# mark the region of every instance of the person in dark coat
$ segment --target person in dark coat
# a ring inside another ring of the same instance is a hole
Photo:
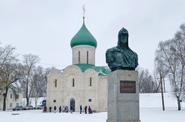
[[[56,112],[56,108],[57,109],[55,105],[54,107],[54,112]]]
[[[85,109],[85,114],[87,114],[87,106],[85,106],[84,111]]]
[[[44,105],[43,112],[47,112],[47,107],[45,106]]]
[[[62,109],[60,105],[59,109],[59,113],[61,113]]]
[[[80,115],[82,112],[82,105],[80,105]]]
[[[49,107],[49,112],[51,112],[52,108],[53,107]]]
[[[70,113],[73,113],[74,111],[74,110],[73,106],[70,106]]]
[[[90,106],[88,108],[88,113],[91,114],[92,112],[92,110]]]

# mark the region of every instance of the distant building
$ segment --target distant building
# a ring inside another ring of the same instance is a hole
[[[79,111],[80,107],[81,104],[83,108],[86,106],[91,106],[92,110],[97,111],[107,111],[107,75],[111,72],[109,68],[108,67],[100,66],[96,66],[95,63],[95,54],[97,45],[97,41],[96,40],[86,27],[85,23],[84,21],[82,26],[76,35],[72,38],[71,42],[72,54],[72,65],[67,66],[63,71],[57,70],[59,69],[54,69],[50,72],[48,76],[47,93],[47,108],[52,107],[52,111],[55,105],[56,106],[58,111],[59,106],[68,106],[69,110],[78,111]]]
[[[9,88],[6,101],[6,110],[11,110],[17,106],[21,106],[22,104],[22,102],[23,96],[21,92],[16,92],[16,95],[11,88],[10,90]],[[3,92],[0,92],[0,110],[3,110],[3,103],[4,99]]]

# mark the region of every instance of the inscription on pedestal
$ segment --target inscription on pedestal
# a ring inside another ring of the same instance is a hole
[[[121,79],[120,84],[120,93],[136,93],[136,81],[122,81]]]

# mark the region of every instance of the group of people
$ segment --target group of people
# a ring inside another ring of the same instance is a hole
[[[84,109],[85,114],[90,113],[88,114],[92,114],[92,110],[90,106],[86,107],[88,106],[85,106]],[[80,105],[80,114],[82,114],[83,110],[82,105]]]
[[[69,106],[65,106],[61,107],[61,105],[58,109],[58,111],[59,113],[64,112],[66,113],[71,112],[71,113],[75,111],[73,107],[70,107],[70,111],[68,107]],[[85,106],[83,110],[82,104],[81,106],[80,104],[80,114],[82,114],[84,110],[84,113],[87,114],[92,114],[93,112],[90,106]],[[49,110],[46,106],[43,108],[43,112],[53,112],[51,111],[56,112],[57,112],[57,108],[55,105],[52,110],[52,107],[49,107]]]
[[[57,108],[58,107],[54,106],[52,111],[52,107],[49,107],[49,111],[48,108],[45,106],[43,110],[43,112],[53,112],[51,111],[56,112],[57,112]],[[69,111],[69,110],[68,106],[65,106],[61,107],[61,105],[58,109],[59,113],[64,112],[68,113]],[[72,110],[71,111],[72,113]]]

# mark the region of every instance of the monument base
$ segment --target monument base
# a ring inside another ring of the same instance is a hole
[[[107,119],[107,121],[105,122],[142,122],[139,120],[113,120]]]
[[[117,70],[108,75],[108,117],[107,122],[140,122],[139,101],[139,89],[138,78],[138,74],[136,71],[122,70]]]

